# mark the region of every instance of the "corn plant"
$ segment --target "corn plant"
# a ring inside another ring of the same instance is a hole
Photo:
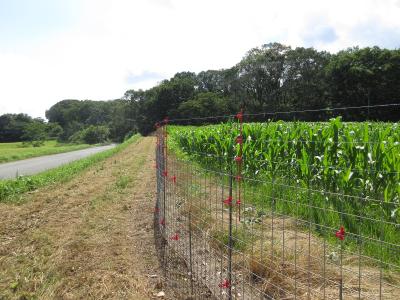
[[[304,210],[296,208],[301,217],[311,219],[316,223],[334,227],[339,223],[346,227],[349,232],[368,237],[377,241],[382,240],[383,231],[385,240],[395,245],[400,245],[400,129],[397,123],[382,123],[366,122],[362,123],[342,122],[339,117],[326,122],[283,122],[249,123],[243,125],[243,175],[247,178],[265,182],[264,187],[260,185],[259,189],[277,190],[279,186],[285,187],[278,194],[287,199],[295,198]],[[169,130],[173,147],[195,161],[217,170],[230,170],[234,165],[233,160],[238,150],[235,139],[238,134],[238,127],[233,123],[197,127],[170,126]],[[276,209],[287,214],[294,214],[295,206],[287,203],[277,203]],[[400,261],[400,254],[398,249],[394,252]],[[298,192],[300,188],[307,193]],[[262,197],[254,202],[263,201]],[[389,251],[384,256],[390,257]],[[267,183],[273,182],[274,187]],[[371,252],[376,250],[373,246]]]

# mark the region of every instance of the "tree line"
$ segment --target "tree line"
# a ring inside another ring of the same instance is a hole
[[[333,111],[301,112],[296,111],[313,110],[340,107],[372,106],[393,103],[400,103],[400,50],[383,49],[378,47],[350,48],[334,54],[312,48],[293,48],[277,43],[271,43],[249,50],[239,63],[228,69],[203,71],[199,73],[187,72],[179,72],[172,77],[147,90],[127,90],[122,99],[111,101],[92,101],[64,100],[51,107],[45,114],[50,124],[58,124],[62,130],[58,137],[62,141],[83,141],[90,131],[92,136],[119,141],[136,132],[146,135],[153,131],[155,123],[167,117],[171,119],[188,119],[192,118],[234,114],[243,108],[247,114],[260,114],[251,120],[266,120],[262,113],[267,113],[269,119],[300,120],[311,121],[326,120],[338,113],[347,121],[379,120],[384,121],[399,121],[399,108],[359,109],[350,109],[337,112]],[[217,122],[221,120],[206,119],[202,120],[181,121],[180,124],[196,124]],[[281,114],[269,114],[272,112],[292,112]],[[4,137],[0,129],[0,141]]]

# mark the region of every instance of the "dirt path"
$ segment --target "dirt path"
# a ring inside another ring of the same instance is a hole
[[[93,167],[70,182],[39,190],[28,195],[25,204],[17,205],[0,203],[0,299],[150,299],[161,288],[160,271],[154,245],[153,226],[153,213],[155,184],[153,167],[154,161],[154,138],[143,138],[120,153]]]

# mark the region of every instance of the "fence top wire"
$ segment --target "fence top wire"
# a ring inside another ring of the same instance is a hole
[[[333,111],[354,110],[370,109],[379,108],[400,107],[400,103],[391,103],[387,104],[369,105],[358,106],[336,107],[330,108],[308,109],[301,110],[279,111],[270,112],[254,113],[242,113],[242,117],[248,116],[246,117],[255,116],[269,116],[282,115],[297,114],[314,112],[329,112]],[[235,114],[228,114],[226,115],[200,117],[184,118],[168,119],[168,123],[178,122],[183,121],[207,120],[220,119],[227,119],[232,118],[238,116]],[[162,123],[166,120],[159,122]]]

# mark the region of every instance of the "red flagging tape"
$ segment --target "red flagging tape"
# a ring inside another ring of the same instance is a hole
[[[340,240],[344,240],[346,232],[345,231],[344,227],[342,225],[339,230],[335,233],[336,237],[340,239]]]
[[[160,225],[165,226],[165,220],[163,219],[160,220]]]
[[[172,240],[177,241],[179,240],[179,236],[177,232],[176,234],[169,238]]]
[[[228,289],[231,285],[229,280],[226,279],[224,280],[218,285],[220,288],[224,288]]]
[[[163,176],[166,177],[168,176],[168,172],[167,171],[163,171]]]
[[[232,203],[232,197],[229,197],[222,202],[226,205],[231,205]]]
[[[234,159],[235,161],[239,163],[240,162],[242,161],[242,157],[240,156],[236,156]]]
[[[171,177],[172,182],[175,184],[176,182],[176,176],[175,175]]]

